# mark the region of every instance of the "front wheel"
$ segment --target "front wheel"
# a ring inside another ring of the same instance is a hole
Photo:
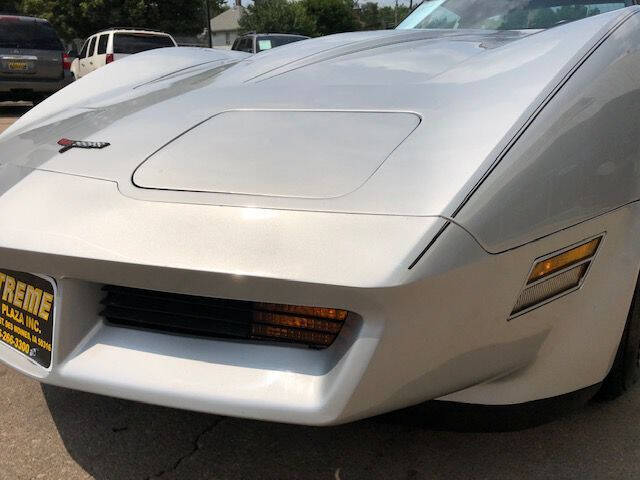
[[[640,377],[640,278],[636,284],[635,290],[626,324],[613,365],[609,373],[605,379],[598,394],[598,398],[606,400],[612,400],[620,396],[629,390],[637,382]]]

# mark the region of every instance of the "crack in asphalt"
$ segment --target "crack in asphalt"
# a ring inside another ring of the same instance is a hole
[[[214,429],[227,419],[223,418],[208,426],[197,435],[192,444],[192,449],[187,453],[176,460],[171,467],[168,468],[146,477],[144,480],[149,480],[162,478],[165,475],[176,471],[182,463],[194,455],[202,448],[201,441],[203,437],[214,430]]]

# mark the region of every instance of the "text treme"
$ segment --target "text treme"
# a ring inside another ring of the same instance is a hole
[[[2,301],[13,305],[41,318],[47,322],[51,313],[53,299],[53,295],[40,289],[26,283],[19,281],[9,275],[0,272],[0,289],[2,289]]]

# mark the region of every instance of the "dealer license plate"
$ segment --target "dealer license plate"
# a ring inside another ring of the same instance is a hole
[[[51,366],[53,335],[54,312],[56,288],[54,281],[44,277],[32,274],[0,269],[0,342],[18,351],[46,369]]]

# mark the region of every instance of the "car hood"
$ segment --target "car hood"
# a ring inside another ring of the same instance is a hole
[[[300,42],[249,57],[232,52],[207,52],[190,49],[171,49],[138,55],[96,71],[44,103],[2,136],[0,146],[3,162],[32,168],[115,181],[124,195],[151,200],[307,210],[404,215],[449,215],[492,163],[501,148],[574,65],[587,53],[619,17],[620,12],[598,16],[539,33],[459,31],[390,31],[343,34]],[[111,146],[101,150],[73,149],[61,154],[55,142],[62,138],[110,142]],[[140,65],[162,65],[146,72]]]

